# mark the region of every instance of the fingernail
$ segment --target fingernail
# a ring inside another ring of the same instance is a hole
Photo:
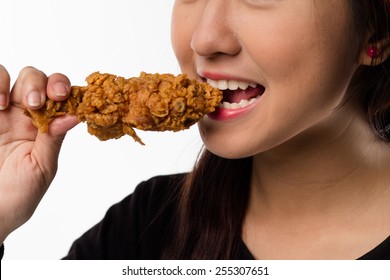
[[[54,94],[59,97],[63,97],[67,95],[68,91],[68,88],[62,83],[58,83],[53,86]]]
[[[1,94],[0,95],[0,110],[2,110],[6,109],[7,105],[7,97],[5,95]]]
[[[27,97],[27,101],[28,105],[32,107],[36,107],[41,105],[41,94],[39,92],[35,91],[31,92],[30,92]]]

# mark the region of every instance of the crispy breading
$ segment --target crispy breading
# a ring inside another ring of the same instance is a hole
[[[126,135],[132,136],[136,142],[143,144],[133,128],[152,131],[178,131],[189,128],[207,114],[213,112],[222,100],[222,92],[205,83],[189,79],[184,73],[177,76],[170,74],[149,74],[142,72],[140,76],[127,79],[110,74],[102,74],[96,72],[87,77],[87,86],[72,86],[70,97],[66,101],[60,102],[48,99],[41,110],[25,110],[25,113],[33,119],[33,123],[41,132],[47,132],[49,124],[55,117],[63,115],[67,113],[76,115],[80,121],[87,123],[89,133],[96,136],[101,140],[116,139]]]

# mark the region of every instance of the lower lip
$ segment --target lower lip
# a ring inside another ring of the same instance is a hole
[[[221,108],[217,107],[215,111],[206,115],[212,120],[221,121],[226,121],[235,119],[245,114],[251,110],[256,104],[258,102],[259,96],[256,101],[243,108],[229,109]]]

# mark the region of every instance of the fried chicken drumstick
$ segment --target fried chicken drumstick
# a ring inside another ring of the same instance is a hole
[[[126,135],[132,136],[135,141],[144,144],[132,128],[151,131],[177,131],[186,129],[201,119],[204,115],[214,111],[222,99],[222,92],[208,84],[189,79],[185,74],[175,76],[171,74],[149,74],[142,72],[140,77],[127,79],[109,74],[101,74],[96,72],[87,77],[87,86],[72,86],[70,98],[62,102],[47,100],[43,108],[39,110],[32,110],[26,109],[25,113],[33,119],[33,123],[41,132],[47,132],[49,124],[55,117],[69,113],[77,116],[80,121],[87,123],[88,132],[101,140],[116,139]]]

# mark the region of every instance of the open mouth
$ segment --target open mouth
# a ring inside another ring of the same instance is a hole
[[[256,83],[250,82],[252,83],[230,80],[215,80],[207,79],[207,81],[210,85],[223,91],[223,99],[219,107],[223,109],[236,109],[243,108],[253,103],[264,93],[265,89],[262,85]]]

